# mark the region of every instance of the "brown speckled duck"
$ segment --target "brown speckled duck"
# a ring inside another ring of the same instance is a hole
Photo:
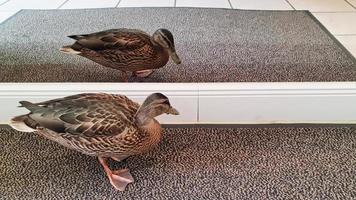
[[[152,36],[140,30],[121,28],[123,29],[112,29],[94,33],[82,35],[75,35],[67,36],[77,41],[73,45],[63,46],[60,50],[65,53],[80,55],[100,64],[104,66],[120,70],[126,72],[132,72],[133,76],[146,77],[150,75],[153,71],[155,69],[165,66],[168,61],[170,56],[176,64],[180,64],[181,61],[176,53],[173,36],[169,30],[165,29],[158,29]],[[128,76],[125,75],[124,81],[128,81]]]
[[[107,160],[111,158],[116,161],[120,161],[130,156],[140,154],[148,151],[158,144],[161,138],[161,127],[158,121],[153,118],[165,113],[168,114],[179,115],[178,111],[170,105],[168,98],[160,93],[156,93],[149,95],[141,106],[123,95],[116,95],[101,93],[88,93],[70,96],[63,98],[51,100],[39,103],[32,103],[25,101],[20,102],[21,105],[31,111],[28,114],[19,116],[13,118],[10,124],[14,129],[25,132],[34,132],[48,139],[56,142],[68,148],[73,149],[90,156],[97,156],[112,185],[119,191],[123,191],[128,184],[134,181],[128,169],[112,170],[108,167]]]

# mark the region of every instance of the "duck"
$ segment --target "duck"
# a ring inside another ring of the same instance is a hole
[[[28,101],[20,101],[20,107],[24,107],[30,111],[29,113],[17,116],[11,119],[10,126],[16,130],[23,132],[32,132],[70,149],[78,151],[86,155],[97,157],[105,172],[112,186],[119,191],[124,191],[128,184],[134,182],[133,177],[128,169],[113,170],[109,168],[108,163],[109,158],[119,162],[129,157],[147,152],[155,147],[161,141],[162,135],[162,127],[155,117],[164,114],[179,115],[178,110],[172,107],[167,96],[160,93],[154,93],[148,96],[141,105],[131,100],[124,95],[101,93],[83,93],[37,103],[32,103]]]
[[[67,45],[60,48],[61,52],[69,54],[79,55],[89,59],[103,66],[120,70],[124,72],[123,81],[128,83],[129,77],[145,78],[152,74],[154,69],[160,68],[166,65],[169,60],[169,56],[176,64],[181,64],[181,61],[176,52],[173,35],[169,30],[162,28],[155,31],[152,36],[145,32],[140,30],[134,29],[121,28],[119,29],[112,29],[89,34],[75,35],[67,36],[75,40],[77,40],[71,45]],[[133,74],[130,76],[130,72]]]

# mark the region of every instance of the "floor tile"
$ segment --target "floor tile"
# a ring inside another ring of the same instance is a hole
[[[233,8],[238,9],[243,9],[262,10],[293,10],[293,8],[284,0],[263,0],[265,1],[257,0],[230,0],[231,4],[232,4]]]
[[[288,0],[294,7],[295,9],[300,10],[309,10],[313,12],[328,12],[347,11],[355,11],[353,7],[349,5],[346,1],[342,0]]]
[[[348,12],[344,13],[313,13],[316,17],[331,33],[335,35],[342,34],[356,34],[356,12]]]
[[[0,23],[1,23],[16,13],[16,11],[12,11],[2,12],[0,10]]]
[[[11,0],[0,6],[0,11],[13,11],[21,9],[55,9],[59,7],[65,0],[46,0],[48,1],[40,0]]]
[[[174,0],[121,0],[119,4],[119,7],[173,7],[174,5]]]
[[[67,2],[62,6],[61,5],[61,9],[67,9],[86,8],[97,8],[112,7],[116,7],[116,6],[119,1],[120,0],[89,0],[91,1],[85,0],[70,0]]]
[[[350,52],[352,51],[356,51],[356,35],[349,35],[345,36],[335,36]]]
[[[231,7],[228,0],[191,0],[176,0],[176,7],[204,7],[221,8],[231,8]]]

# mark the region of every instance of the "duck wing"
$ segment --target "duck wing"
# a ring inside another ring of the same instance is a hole
[[[27,116],[38,123],[36,125],[53,131],[59,133],[65,133],[70,136],[87,137],[114,136],[125,132],[127,128],[134,126],[134,116],[140,105],[132,101],[123,95],[99,94],[87,93],[85,94],[80,94],[38,103],[34,104],[29,102],[21,101],[21,105],[32,112]]]
[[[124,51],[130,51],[142,48],[147,45],[151,43],[151,37],[146,33],[142,31],[134,29],[112,29],[104,31],[83,35],[75,35],[67,36],[73,39],[77,40],[76,43],[85,48],[95,51],[110,50],[114,49]]]

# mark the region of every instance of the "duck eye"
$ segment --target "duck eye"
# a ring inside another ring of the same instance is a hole
[[[167,48],[171,48],[172,45],[168,38],[164,35],[161,34],[159,37],[160,42],[161,40],[162,45],[166,47]]]
[[[170,106],[170,103],[168,99],[165,100],[161,103],[166,104]]]

